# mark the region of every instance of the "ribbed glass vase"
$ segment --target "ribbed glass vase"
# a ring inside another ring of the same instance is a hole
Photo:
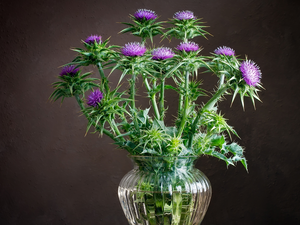
[[[202,221],[207,210],[211,199],[212,191],[210,183],[206,176],[200,171],[194,167],[197,157],[173,157],[139,156],[130,156],[134,163],[134,169],[125,175],[121,181],[119,186],[118,193],[120,202],[126,217],[131,225],[199,225]]]

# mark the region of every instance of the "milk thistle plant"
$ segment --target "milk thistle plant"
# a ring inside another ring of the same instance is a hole
[[[151,10],[140,9],[130,16],[132,23],[122,23],[128,26],[119,33],[129,33],[141,38],[139,42],[126,43],[123,47],[109,44],[109,40],[97,35],[92,35],[82,41],[83,47],[71,49],[77,53],[76,58],[63,67],[58,77],[59,81],[53,83],[54,91],[50,97],[54,101],[68,97],[75,97],[83,114],[88,119],[87,132],[93,127],[94,131],[108,136],[121,148],[127,150],[130,155],[175,157],[182,156],[194,156],[209,155],[225,161],[227,165],[234,165],[240,161],[247,170],[247,164],[243,153],[245,149],[231,139],[232,135],[237,135],[236,131],[229,124],[218,109],[218,102],[226,95],[232,95],[232,103],[238,95],[244,108],[244,97],[250,97],[255,107],[255,100],[259,100],[258,92],[261,87],[261,72],[259,68],[252,60],[238,58],[233,49],[225,46],[216,48],[209,56],[200,55],[202,48],[191,40],[198,36],[206,37],[209,33],[205,29],[204,23],[190,11],[181,11],[174,14],[173,18],[166,22],[159,22],[157,14]],[[173,126],[167,126],[164,121],[168,112],[165,97],[165,90],[174,92],[178,97],[178,108]],[[199,79],[199,70],[212,73],[219,79],[216,89],[210,92],[201,88],[202,83]],[[137,79],[142,80],[146,90],[146,95],[149,99],[150,107],[143,109],[137,106]],[[180,44],[175,48],[163,47],[153,48],[153,38],[157,35],[161,35],[162,39],[180,39]],[[99,72],[99,78],[90,78],[91,73],[83,73],[82,68],[93,64]],[[108,75],[113,76],[116,70],[121,71],[118,84],[112,88]],[[127,79],[129,86],[126,91],[119,91],[121,87]],[[199,104],[200,98],[210,96],[209,100]]]

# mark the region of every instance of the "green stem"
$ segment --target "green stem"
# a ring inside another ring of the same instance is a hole
[[[112,121],[111,126],[114,131],[117,135],[117,136],[121,135],[121,133],[118,128],[113,118]],[[125,138],[121,137],[122,140],[125,141]]]
[[[154,93],[151,97],[150,95],[150,97],[154,111],[156,119],[159,120],[160,120],[160,115],[157,105],[156,101],[156,97]]]
[[[217,91],[209,101],[202,107],[201,111],[207,110],[211,110],[215,105],[219,99],[226,91],[229,87],[229,84],[227,83],[225,84],[223,84]]]
[[[219,84],[219,90],[221,88],[224,83],[224,81],[225,75],[223,74],[221,74]]]
[[[107,94],[109,91],[108,80],[104,73],[102,66],[100,62],[98,62],[97,65],[98,70],[102,80],[102,82],[104,85],[104,87]]]
[[[177,136],[179,137],[181,136],[184,129],[185,124],[187,119],[187,114],[189,103],[189,72],[186,71],[185,80],[185,93],[184,106],[182,116],[181,122],[179,127],[178,134]]]
[[[144,82],[149,96],[154,110],[155,116],[157,120],[160,120],[160,116],[159,111],[157,106],[155,94],[151,94],[151,88],[146,77],[144,76],[143,75]]]
[[[92,124],[96,129],[97,130],[99,131],[100,129],[98,125],[96,124],[95,123],[88,115],[88,114],[84,112],[85,107],[84,106],[82,101],[79,96],[79,95],[75,94],[77,95],[74,95],[81,109],[84,113],[84,114],[90,123],[92,123]],[[120,141],[112,134],[112,133],[107,130],[103,128],[103,133],[108,136],[113,140],[116,142]]]
[[[183,103],[183,95],[181,91],[182,85],[180,85],[179,96],[178,113],[179,112],[181,112]]]
[[[147,38],[142,38],[142,43],[141,41],[142,45],[145,45],[146,39]]]
[[[184,36],[184,40],[182,41],[187,42],[188,42],[187,35],[187,31],[183,32],[185,33]]]
[[[132,109],[135,109],[135,96],[136,92],[135,88],[136,76],[133,72],[132,77],[130,81],[130,98],[132,101],[131,100],[131,105]]]
[[[190,148],[192,145],[193,139],[196,129],[196,127],[201,116],[203,112],[207,110],[211,110],[215,105],[219,99],[226,91],[229,87],[229,85],[227,82],[226,84],[222,84],[222,85],[209,101],[203,106],[201,110],[197,115],[197,116],[194,121],[191,127],[191,132],[189,138],[188,147]]]
[[[136,93],[135,86],[136,80],[136,76],[132,65],[132,77],[130,81],[130,97],[131,101],[132,115],[134,125],[137,132],[140,132],[140,130],[137,118],[137,113],[135,105],[135,97]]]
[[[160,100],[160,118],[162,118],[163,120],[164,116],[165,109],[164,106],[164,98],[165,84],[165,80],[164,77],[161,81],[161,85]]]

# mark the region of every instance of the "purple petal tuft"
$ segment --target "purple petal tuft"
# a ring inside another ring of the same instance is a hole
[[[194,13],[188,10],[184,10],[186,11],[181,11],[177,12],[174,14],[174,18],[180,20],[196,19],[196,16],[195,18]]]
[[[248,85],[252,86],[256,86],[256,84],[260,82],[261,76],[261,72],[258,66],[251,60],[246,60],[241,63],[240,70],[242,73],[243,78]]]
[[[139,9],[135,12],[134,17],[139,20],[143,20],[145,18],[147,20],[152,20],[157,18],[157,16],[155,12],[147,9]]]
[[[87,104],[90,106],[97,107],[99,103],[100,103],[103,98],[103,94],[104,93],[100,92],[100,90],[96,90],[89,95]]]
[[[80,69],[75,67],[77,66],[73,65],[68,65],[70,66],[64,66],[61,71],[59,75],[62,76],[69,76],[73,77],[79,70]]]
[[[161,48],[154,49],[152,52],[152,59],[157,60],[163,60],[168,58],[172,58],[175,54],[170,48],[165,47],[161,47]]]
[[[95,43],[95,42],[99,44],[101,43],[101,38],[103,37],[96,35],[92,35],[88,37],[85,41],[85,43],[89,44],[90,45]]]
[[[215,54],[220,55],[234,56],[235,55],[235,51],[231,48],[224,46],[222,47],[218,47],[214,52]]]
[[[145,54],[143,53],[145,53],[147,49],[146,48],[143,44],[136,42],[130,42],[132,43],[125,44],[125,45],[122,49],[121,53],[126,56],[132,56],[130,57],[137,56],[141,56]]]
[[[194,42],[181,42],[180,45],[177,46],[177,50],[182,51],[188,52],[192,51],[196,51],[200,49],[199,48],[198,44],[197,44]]]

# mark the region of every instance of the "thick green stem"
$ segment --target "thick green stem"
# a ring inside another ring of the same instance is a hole
[[[163,119],[164,117],[165,108],[164,107],[164,98],[165,84],[165,80],[164,77],[161,81],[161,85],[160,96],[160,105],[159,103],[160,107],[160,118]]]
[[[112,134],[112,133],[105,129],[103,129],[103,133],[108,136],[113,140],[116,142],[120,141]],[[85,108],[82,101],[79,96],[80,95],[75,95],[75,97],[82,111],[85,109]],[[95,123],[85,112],[84,114],[90,123],[92,123],[92,124],[96,129],[97,130],[99,131],[100,129],[98,125],[96,124]]]
[[[102,66],[100,62],[98,62],[97,65],[98,70],[101,77],[102,82],[104,86],[106,93],[110,92],[109,91],[109,89],[108,80],[104,73]]]
[[[215,105],[219,99],[226,91],[229,87],[229,84],[225,84],[225,85],[223,84],[213,96],[202,108],[201,111],[207,110],[211,110]]]
[[[141,40],[142,45],[145,45],[146,39],[147,38],[142,38],[142,42]]]
[[[227,84],[223,84],[213,96],[202,108],[200,112],[197,115],[197,116],[194,121],[191,127],[191,134],[190,132],[188,147],[190,148],[192,145],[193,139],[196,129],[198,123],[201,116],[203,112],[207,110],[211,110],[215,105],[220,98],[226,91],[229,87],[229,84],[225,83]]]
[[[184,32],[184,37],[183,42],[186,42],[184,43],[188,42],[187,35],[187,31]]]
[[[151,92],[151,88],[146,77],[144,76],[143,75],[144,82],[149,96],[152,104],[152,106],[154,110],[155,116],[157,120],[160,120],[160,116],[156,101],[156,97],[154,93],[153,95]]]
[[[180,89],[178,90],[180,90],[179,95],[179,101],[178,108],[178,112],[181,112],[183,103],[183,95],[181,91],[182,87],[181,83],[180,85]]]
[[[154,93],[153,95],[150,96],[151,102],[154,110],[155,116],[157,120],[160,120],[160,115],[157,105],[156,101],[156,97]]]
[[[219,90],[221,88],[224,83],[224,81],[225,75],[223,74],[221,74],[219,84]]]
[[[182,114],[181,122],[179,128],[177,136],[179,137],[181,136],[184,129],[184,128],[187,118],[188,115],[187,115],[189,104],[189,72],[186,72],[185,79],[185,91],[184,102],[184,106]]]
[[[117,136],[121,135],[121,133],[118,128],[114,120],[115,119],[112,119],[111,126],[114,131],[117,135]],[[120,138],[124,141],[126,140],[122,137]]]
[[[132,68],[133,73],[132,71],[132,77],[130,81],[130,97],[131,101],[132,115],[133,121],[135,128],[136,131],[139,132],[140,132],[139,125],[137,120],[137,116],[135,104],[135,100],[136,90],[135,88],[136,76]]]
[[[135,109],[135,96],[136,92],[135,88],[136,76],[133,72],[132,77],[130,81],[130,93],[131,105],[132,109]]]

